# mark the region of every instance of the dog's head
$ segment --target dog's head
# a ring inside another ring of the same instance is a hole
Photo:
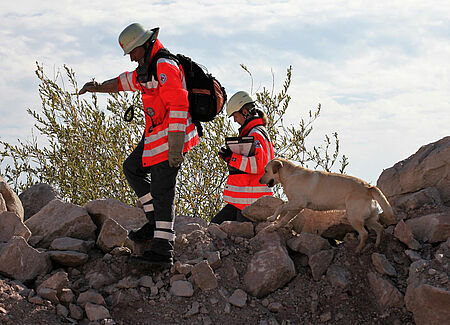
[[[272,187],[277,184],[280,183],[279,170],[279,169],[283,167],[283,163],[281,160],[275,158],[275,159],[271,160],[265,167],[263,176],[260,178],[259,183]]]

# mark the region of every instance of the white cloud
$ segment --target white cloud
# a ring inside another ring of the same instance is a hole
[[[268,1],[149,1],[126,5],[121,1],[100,2],[80,0],[76,1],[27,1],[1,2],[0,7],[1,28],[0,69],[3,77],[0,81],[0,113],[2,125],[0,139],[11,139],[29,135],[32,123],[25,112],[26,108],[39,109],[38,81],[34,74],[35,61],[42,63],[47,74],[54,75],[65,64],[74,69],[80,84],[93,78],[104,81],[136,66],[123,56],[117,42],[118,33],[129,23],[137,21],[149,27],[161,26],[160,39],[170,50],[187,54],[206,66],[219,78],[230,94],[240,89],[250,90],[251,79],[238,65],[243,62],[252,71],[255,89],[272,86],[272,71],[275,79],[275,91],[280,89],[288,66],[293,65],[293,81],[290,91],[293,99],[289,113],[290,120],[295,121],[321,102],[323,109],[311,138],[312,142],[321,143],[324,133],[339,132],[342,152],[350,157],[349,173],[375,182],[381,170],[412,154],[422,145],[448,135],[450,96],[450,87],[448,58],[450,54],[450,3],[443,1],[349,1],[344,2],[303,0]]]

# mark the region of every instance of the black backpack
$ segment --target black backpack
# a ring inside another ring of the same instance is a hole
[[[158,80],[156,68],[157,61],[161,58],[171,59],[181,65],[184,71],[189,103],[189,112],[192,117],[193,121],[197,128],[199,136],[203,136],[203,129],[200,122],[207,122],[211,121],[222,111],[227,99],[225,88],[221,86],[220,82],[202,67],[190,58],[181,54],[174,55],[164,48],[156,53],[148,67],[148,77],[154,76],[155,80]]]

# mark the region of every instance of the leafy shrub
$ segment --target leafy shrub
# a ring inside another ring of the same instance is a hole
[[[40,81],[39,92],[42,104],[42,112],[26,110],[36,120],[35,128],[40,132],[40,137],[32,136],[31,140],[20,141],[15,146],[0,140],[0,162],[9,162],[1,172],[17,191],[21,191],[36,183],[42,182],[52,185],[67,199],[73,203],[81,205],[91,200],[111,197],[133,205],[136,199],[122,172],[122,163],[140,140],[144,123],[139,93],[130,94],[126,93],[112,94],[108,97],[105,109],[100,108],[96,94],[82,98],[77,94],[78,88],[74,71],[64,66],[64,76],[60,74],[52,80],[45,75],[42,66],[37,64],[36,74]],[[204,125],[204,136],[196,147],[188,153],[177,180],[177,195],[176,199],[177,213],[196,216],[209,220],[223,205],[222,192],[228,175],[225,163],[218,158],[217,151],[224,142],[224,137],[234,135],[230,120],[222,113],[215,120]],[[331,171],[339,156],[339,142],[337,133],[333,133],[332,137],[325,135],[324,145],[308,147],[306,140],[313,128],[313,122],[320,116],[321,106],[314,110],[310,110],[307,119],[300,118],[297,125],[286,125],[284,119],[291,98],[288,93],[292,75],[292,67],[288,67],[282,90],[274,95],[273,90],[263,89],[255,94],[257,105],[265,111],[269,119],[269,135],[273,141],[276,156],[298,161],[303,166]],[[134,105],[136,116],[131,123],[125,122],[122,117],[123,113],[130,105]],[[339,162],[339,172],[343,172],[348,163],[344,154]],[[64,82],[66,78],[69,82],[70,91],[65,89]],[[279,188],[275,190],[277,196],[283,196]],[[251,75],[250,71],[242,64],[243,69]]]

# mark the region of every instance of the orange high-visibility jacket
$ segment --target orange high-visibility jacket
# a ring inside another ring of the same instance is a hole
[[[168,132],[185,132],[185,144],[183,149],[183,153],[187,152],[193,147],[198,144],[199,140],[196,128],[188,111],[189,105],[184,74],[182,67],[173,60],[165,58],[160,58],[157,62],[157,81],[152,75],[152,79],[146,83],[139,83],[137,80],[137,74],[136,70],[132,72],[124,72],[118,77],[119,83],[119,91],[141,91],[142,95],[143,107],[148,114],[145,114],[145,135],[144,148],[142,160],[144,167],[154,165],[164,161],[168,160]],[[151,53],[150,62],[154,56],[163,46],[159,40],[156,40]]]
[[[268,187],[259,183],[259,180],[264,173],[264,167],[270,160],[274,158],[274,151],[272,142],[267,139],[258,128],[265,128],[261,118],[254,118],[247,123],[240,131],[239,136],[253,136],[255,143],[255,155],[249,157],[233,153],[228,165],[235,168],[244,173],[229,174],[224,191],[224,201],[236,207],[241,210],[246,206],[251,204],[261,197],[267,195],[273,195],[272,190]]]

